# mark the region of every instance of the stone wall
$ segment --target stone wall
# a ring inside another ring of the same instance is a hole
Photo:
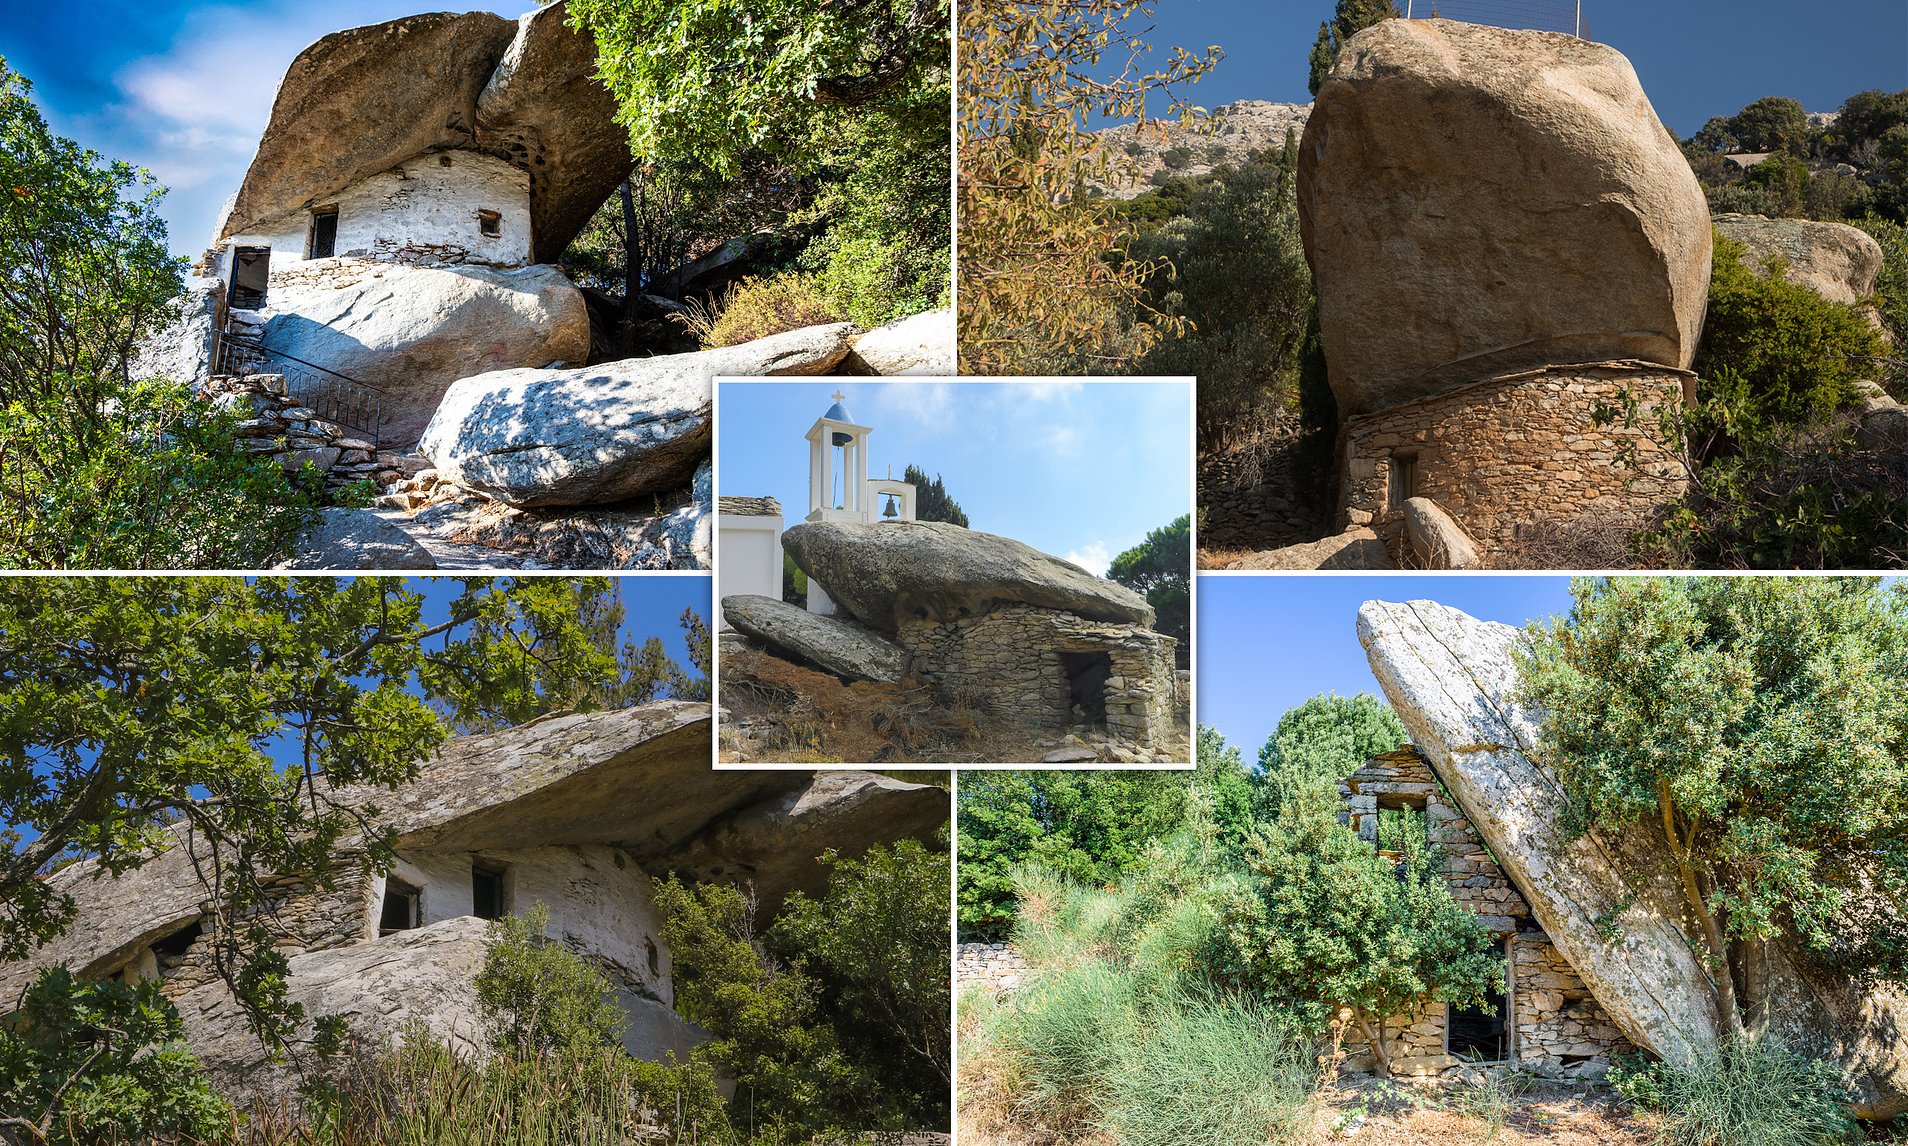
[[[1032,970],[1031,966],[1019,952],[1006,943],[973,942],[958,944],[955,963],[955,993],[974,986],[986,986],[1003,993],[1015,990],[1024,985]]]
[[[1649,511],[1681,495],[1687,483],[1682,470],[1650,436],[1657,432],[1655,411],[1665,402],[1685,401],[1693,395],[1693,374],[1643,363],[1614,362],[1545,368],[1493,378],[1412,403],[1347,420],[1340,433],[1340,517],[1349,525],[1370,525],[1400,561],[1407,550],[1402,503],[1411,496],[1429,497],[1454,518],[1486,554],[1515,542],[1520,527],[1541,521],[1569,519],[1593,511],[1627,516]],[[1618,406],[1627,389],[1640,403],[1637,428],[1595,426],[1598,405]],[[1633,447],[1637,468],[1624,459],[1625,447]]]
[[[240,449],[268,455],[290,474],[300,472],[307,461],[324,473],[327,489],[333,491],[369,479],[382,489],[419,470],[424,463],[417,456],[378,450],[373,443],[356,432],[319,418],[318,413],[287,394],[284,375],[256,374],[242,377],[217,376],[201,390],[217,408],[237,411],[242,419],[238,427]]]
[[[1424,812],[1427,839],[1440,855],[1440,870],[1456,900],[1479,917],[1484,928],[1508,943],[1508,1027],[1512,1060],[1555,1067],[1582,1060],[1602,1062],[1630,1047],[1572,967],[1536,925],[1527,902],[1510,881],[1478,833],[1443,790],[1434,771],[1415,748],[1407,747],[1373,758],[1339,785],[1349,826],[1364,840],[1377,844],[1379,819],[1384,809],[1407,808]],[[1446,1051],[1447,1006],[1430,1002],[1411,1014],[1387,1019],[1386,1039],[1395,1074],[1432,1076],[1461,1063]],[[1374,1063],[1362,1038],[1347,1039],[1354,1066],[1370,1069]]]
[[[1137,625],[1087,620],[1070,613],[1018,603],[999,603],[986,613],[945,622],[909,618],[899,625],[895,640],[911,653],[914,670],[980,710],[1029,727],[1066,729],[1087,721],[1074,701],[1064,654],[1105,654],[1111,670],[1103,686],[1106,730],[1115,737],[1158,748],[1172,743],[1176,697],[1174,639]]]

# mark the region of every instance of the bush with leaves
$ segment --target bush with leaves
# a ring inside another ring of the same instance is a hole
[[[547,905],[538,902],[526,915],[508,915],[489,924],[484,964],[472,984],[494,1051],[529,1058],[620,1045],[625,1020],[603,971],[546,936],[549,916]]]
[[[1191,666],[1191,592],[1192,564],[1190,515],[1184,515],[1165,526],[1151,531],[1142,543],[1117,555],[1109,565],[1106,577],[1143,595],[1155,611],[1155,630],[1176,640],[1175,659],[1181,669]]]
[[[1281,715],[1273,733],[1259,751],[1254,803],[1254,817],[1265,821],[1275,818],[1284,804],[1309,786],[1321,783],[1336,784],[1379,754],[1394,751],[1409,742],[1408,732],[1388,704],[1373,695],[1361,692],[1348,698],[1329,693],[1311,697]]]
[[[102,1146],[158,1140],[221,1139],[232,1125],[232,1111],[208,1082],[185,1042],[183,1022],[156,982],[80,981],[61,967],[42,972],[24,991],[17,1009],[0,1021],[0,1142],[49,1146]]]
[[[918,520],[944,522],[965,527],[969,525],[969,518],[958,502],[949,493],[940,474],[936,473],[930,480],[925,470],[910,463],[904,469],[903,481],[916,486],[916,516]]]

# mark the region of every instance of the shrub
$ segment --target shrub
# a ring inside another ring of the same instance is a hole
[[[810,326],[841,321],[840,315],[823,299],[811,277],[795,273],[782,273],[769,278],[749,278],[731,286],[720,302],[691,299],[684,314],[672,316],[707,348],[732,346]]]
[[[1898,396],[1908,391],[1908,369],[1900,360],[1908,356],[1908,228],[1897,222],[1869,217],[1854,224],[1876,239],[1883,252],[1883,264],[1876,285],[1877,306],[1894,343],[1893,355],[1896,361],[1884,380]]]
[[[1151,1011],[1138,1028],[1122,1031],[1107,1081],[1104,1122],[1122,1146],[1232,1146],[1240,1142],[1281,1143],[1301,1141],[1311,1121],[1315,1076],[1310,1047],[1275,1010],[1242,998],[1204,993],[1178,998]]]
[[[1001,1046],[1015,1059],[1026,1084],[1018,1102],[1025,1112],[1044,1119],[1085,1121],[1095,1116],[1110,1095],[1109,1080],[1134,1021],[1135,983],[1130,975],[1100,960],[1086,960],[1069,967],[1048,969],[1017,995],[1013,1009],[1000,1024]]]
[[[1848,1141],[1855,1127],[1843,1111],[1844,1096],[1838,1093],[1838,1073],[1832,1064],[1797,1053],[1777,1039],[1729,1043],[1681,1069],[1665,1063],[1620,1062],[1609,1076],[1616,1090],[1635,1105],[1660,1112],[1660,1140],[1670,1146],[1824,1146]]]
[[[493,1049],[528,1057],[607,1046],[620,1046],[625,1019],[616,1003],[613,988],[600,970],[564,946],[547,940],[548,906],[538,902],[526,916],[507,916],[491,923],[484,963],[473,984]]]
[[[80,982],[63,968],[42,972],[25,991],[18,1009],[0,1027],[0,1119],[23,1119],[19,1141],[65,1146],[97,1146],[181,1137],[193,1139],[218,1137],[230,1125],[231,1113],[224,1100],[213,1091],[184,1042],[184,1028],[176,1009],[160,992],[158,983]],[[0,1140],[14,1141],[9,1130],[0,1132]]]
[[[1856,307],[1830,302],[1808,288],[1788,281],[1779,260],[1760,274],[1745,263],[1743,246],[1718,233],[1705,331],[1693,365],[1709,391],[1739,386],[1742,401],[1736,413],[1746,427],[1817,422],[1852,399],[1852,382],[1875,373],[1872,359],[1881,356],[1884,348],[1879,337]]]

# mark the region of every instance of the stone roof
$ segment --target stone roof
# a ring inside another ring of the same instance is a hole
[[[770,497],[723,496],[718,498],[718,512],[725,515],[746,516],[766,516],[781,517],[783,512],[778,499]]]
[[[561,0],[511,21],[490,13],[429,13],[333,33],[300,52],[281,81],[267,127],[245,177],[214,236],[215,244],[286,214],[307,209],[363,179],[439,150],[466,149],[497,156],[529,173],[534,260],[553,263],[633,166],[626,131],[614,122],[615,101],[595,76],[595,46],[590,37],[567,27],[567,4]]]
[[[711,706],[685,701],[660,701],[621,710],[550,716],[499,733],[452,739],[421,766],[416,780],[398,789],[342,788],[331,794],[341,806],[379,809],[378,825],[395,829],[400,851],[459,852],[602,843],[622,849],[652,874],[678,870],[689,879],[751,882],[762,902],[772,905],[794,890],[817,891],[827,878],[816,857],[828,847],[853,855],[875,843],[927,835],[947,820],[949,799],[944,788],[912,784],[867,772],[715,771],[712,767]],[[111,967],[124,953],[184,927],[211,909],[195,867],[191,837],[182,824],[172,829],[176,842],[144,866],[113,879],[90,860],[58,871],[50,880],[78,901],[71,927],[23,961],[0,964],[0,998],[11,998],[39,968],[60,964],[78,971]]]

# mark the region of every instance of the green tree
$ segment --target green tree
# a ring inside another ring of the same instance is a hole
[[[911,464],[905,466],[903,481],[916,486],[916,520],[951,523],[966,528],[969,524],[969,519],[961,507],[948,492],[939,473],[930,479],[924,470]]]
[[[1371,694],[1361,692],[1351,697],[1328,694],[1317,695],[1286,711],[1258,755],[1256,814],[1263,819],[1275,818],[1284,804],[1306,788],[1316,784],[1335,785],[1374,756],[1400,748],[1409,741],[1408,733],[1389,705]]]
[[[1288,1010],[1310,1030],[1323,1031],[1346,1009],[1373,1049],[1381,1073],[1390,1073],[1383,1020],[1433,1000],[1459,1005],[1482,1005],[1488,991],[1502,986],[1504,969],[1498,946],[1470,912],[1455,901],[1427,850],[1408,846],[1398,862],[1384,857],[1340,821],[1341,805],[1335,787],[1320,781],[1306,785],[1248,837],[1245,854],[1246,880],[1220,898],[1219,927],[1225,941],[1214,972],[1223,981]]]
[[[876,1120],[882,1128],[896,1130],[944,1124],[948,1118],[951,1037],[947,959],[951,865],[944,838],[933,847],[907,838],[891,846],[877,845],[855,859],[824,851],[821,861],[831,869],[826,894],[819,898],[792,894],[771,930],[771,947],[819,982],[821,1002],[845,1053],[866,1077],[877,1080]]]
[[[620,1045],[626,1020],[602,971],[562,945],[547,939],[549,913],[546,904],[536,903],[526,915],[508,915],[489,924],[484,963],[472,984],[493,1050],[524,1059],[559,1056]]]
[[[237,447],[237,414],[214,411],[192,395],[185,380],[135,378],[135,348],[176,318],[183,262],[170,256],[156,205],[162,193],[147,174],[52,133],[30,98],[30,84],[0,60],[0,500],[0,568],[244,568],[275,564],[307,521],[315,497],[294,486],[275,462]]]
[[[1768,1028],[1765,957],[1769,942],[1784,935],[1848,974],[1898,983],[1908,981],[1907,844],[1899,830],[1908,798],[1908,589],[1855,578],[1621,579],[1575,581],[1570,615],[1534,629],[1518,664],[1526,697],[1544,711],[1539,758],[1569,793],[1569,828],[1577,834],[1617,827],[1655,835],[1684,894],[1691,947],[1706,954],[1714,1005],[1727,1030],[1755,1035]]]
[[[662,937],[671,950],[676,1010],[715,1036],[702,1052],[736,1083],[736,1103],[754,1111],[753,1122],[801,1140],[849,1125],[872,1108],[875,1081],[856,1070],[843,1053],[839,1039],[820,1008],[820,986],[815,979],[770,954],[763,944],[753,894],[729,886],[685,884],[673,877],[655,886],[655,902],[663,917]]]
[[[571,585],[560,579],[466,579],[438,622],[425,620],[426,595],[396,578],[0,578],[0,846],[0,959],[19,959],[70,924],[74,900],[45,874],[81,858],[114,876],[137,868],[171,845],[193,848],[210,883],[213,958],[264,1034],[302,1017],[284,998],[285,956],[277,950],[267,882],[297,872],[329,884],[342,848],[368,870],[388,870],[392,840],[370,806],[338,797],[345,786],[397,787],[455,726],[517,724],[554,709],[593,706],[590,690],[614,684],[618,661],[587,634]],[[585,582],[607,595],[608,578]]]
[[[1773,96],[1759,99],[1746,106],[1729,121],[1729,134],[1733,135],[1742,149],[1751,152],[1787,152],[1804,158],[1808,153],[1814,134],[1803,105],[1791,98]]]
[[[1321,23],[1316,41],[1309,55],[1309,90],[1315,96],[1348,40],[1357,33],[1384,20],[1403,16],[1394,0],[1336,0],[1334,16],[1330,21]]]
[[[42,971],[17,1001],[18,1005],[0,1024],[0,1141],[70,1146],[139,1141],[222,1140],[232,1127],[232,1111],[207,1080],[185,1042],[183,1022],[156,982],[80,982],[62,967]]]
[[[1108,578],[1143,595],[1156,612],[1155,630],[1178,641],[1175,652],[1177,663],[1182,667],[1189,667],[1191,650],[1191,592],[1192,564],[1190,515],[1183,515],[1168,525],[1151,531],[1142,543],[1117,555],[1108,567]]]

